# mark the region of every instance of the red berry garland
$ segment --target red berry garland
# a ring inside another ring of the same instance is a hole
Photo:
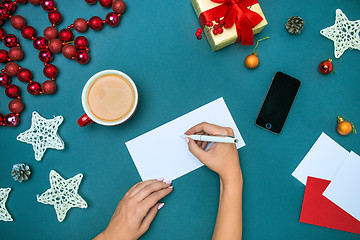
[[[224,29],[225,29],[229,28],[227,24],[221,19],[217,17],[212,21],[207,21],[205,25],[210,29],[207,31],[213,31],[211,32],[215,35],[223,33]],[[203,30],[202,28],[198,28],[195,34],[195,35],[199,41],[200,40],[202,39]],[[213,22],[213,21],[215,21],[215,26]],[[204,35],[205,37],[205,32]]]
[[[21,48],[17,37],[12,34],[8,34],[0,27],[0,38],[6,47],[10,48],[9,51],[0,49],[0,63],[6,63],[5,68],[1,70],[0,77],[0,86],[5,87],[5,92],[7,96],[14,99],[9,103],[8,108],[12,112],[4,116],[0,113],[0,126],[8,126],[13,127],[18,125],[20,121],[19,114],[24,110],[24,105],[21,100],[19,87],[11,83],[11,77],[16,76],[20,81],[28,84],[27,91],[33,95],[49,94],[50,95],[55,93],[57,88],[55,79],[58,74],[58,70],[56,66],[49,63],[53,61],[54,54],[62,52],[65,57],[70,59],[75,60],[81,64],[85,64],[89,62],[90,58],[87,38],[80,36],[76,37],[72,46],[71,42],[74,38],[72,28],[78,32],[83,32],[87,31],[88,27],[96,31],[102,30],[104,24],[114,27],[119,25],[121,16],[126,10],[126,3],[122,0],[99,0],[100,5],[106,8],[112,8],[113,12],[108,13],[103,21],[99,16],[92,17],[88,21],[82,18],[78,18],[69,26],[59,31],[54,27],[62,22],[62,16],[56,7],[55,0],[3,0],[0,5],[0,25],[1,27],[7,19],[10,19],[11,26],[15,29],[20,30],[23,38],[33,41],[33,45],[35,49],[39,50],[39,58],[44,64],[43,74],[50,79],[45,81],[41,84],[32,80],[32,74],[30,70],[21,67],[13,61],[21,61],[24,57],[24,53]],[[44,37],[38,36],[35,28],[27,24],[26,19],[20,15],[12,15],[15,11],[18,4],[25,4],[28,2],[34,5],[40,5],[44,10],[48,12],[48,18],[51,25],[43,30]],[[89,4],[95,4],[97,0],[84,0]]]

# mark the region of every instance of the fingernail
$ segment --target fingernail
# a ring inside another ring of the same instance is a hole
[[[160,181],[161,181],[161,182],[165,179],[163,178],[158,178],[155,180]]]
[[[173,183],[171,182],[173,181],[167,181],[164,183],[169,184]]]
[[[189,139],[186,137],[185,139],[186,143],[189,143]]]
[[[172,186],[167,187],[170,188],[170,189],[174,187]]]
[[[164,203],[162,203],[158,206],[158,210],[160,210],[164,205]]]

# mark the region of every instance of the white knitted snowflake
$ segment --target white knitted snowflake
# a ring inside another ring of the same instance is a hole
[[[33,147],[35,154],[35,160],[40,161],[47,148],[51,148],[55,149],[60,150],[64,149],[64,142],[60,137],[57,132],[59,125],[64,121],[62,116],[53,117],[55,118],[48,120],[44,118],[34,111],[32,114],[32,123],[30,129],[22,133],[17,136],[17,140],[33,145]]]
[[[11,188],[0,188],[0,220],[3,221],[13,221],[12,217],[11,216],[6,208],[5,204],[7,200],[9,193],[11,190]]]
[[[339,9],[336,10],[336,17],[335,24],[332,26],[324,29],[319,32],[326,37],[333,41],[334,41],[334,54],[337,59],[343,54],[345,50],[350,49],[356,49],[360,50],[360,39],[359,35],[360,31],[360,20],[354,21],[349,21],[345,14]]]
[[[80,173],[75,176],[71,178],[66,180],[59,175],[55,170],[51,170],[50,175],[50,182],[51,188],[39,196],[37,196],[37,201],[44,204],[54,205],[55,210],[57,215],[58,221],[61,222],[64,220],[69,209],[73,207],[87,208],[87,204],[84,199],[83,200],[79,194],[78,196],[78,189],[82,179],[83,175]]]

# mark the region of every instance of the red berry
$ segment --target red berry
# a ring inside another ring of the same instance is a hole
[[[201,40],[202,39],[202,35],[196,37],[198,38],[196,39]]]
[[[218,34],[218,30],[214,29],[213,32],[214,35],[217,35]]]
[[[198,27],[197,32],[202,33],[202,29],[200,27],[199,29]]]
[[[220,20],[217,16],[215,19],[216,24],[217,23],[221,22],[220,21]]]
[[[201,33],[200,32],[196,32],[195,35],[197,37],[201,36]]]
[[[220,20],[219,23],[220,25],[224,25],[225,22],[222,20]]]
[[[218,32],[219,34],[223,33],[223,28],[219,27],[221,28],[218,28]]]
[[[229,28],[227,24],[225,22],[224,27],[225,28],[227,28],[225,29]]]
[[[220,27],[217,25],[215,25],[214,28],[216,30]]]
[[[208,21],[207,21],[205,25],[210,27],[210,23],[212,22]]]

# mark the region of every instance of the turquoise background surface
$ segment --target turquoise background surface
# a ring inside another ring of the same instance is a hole
[[[247,145],[238,151],[244,178],[243,205],[243,240],[281,239],[360,239],[359,235],[302,223],[299,220],[305,186],[290,175],[323,131],[345,148],[360,153],[360,135],[339,136],[336,131],[336,117],[341,114],[352,120],[360,131],[359,78],[360,51],[348,50],[342,55],[342,62],[336,74],[322,75],[317,70],[318,64],[332,55],[334,46],[332,41],[320,35],[319,31],[334,24],[336,8],[340,8],[352,21],[360,19],[360,4],[359,0],[299,1],[259,1],[269,23],[260,34],[255,36],[255,40],[269,36],[268,40],[261,42],[259,51],[260,65],[256,70],[248,70],[243,63],[245,57],[253,52],[253,46],[232,45],[214,53],[205,41],[198,41],[194,34],[199,25],[190,1],[153,1],[127,0],[128,8],[118,27],[104,26],[103,30],[96,32],[90,30],[83,35],[89,39],[91,60],[86,66],[64,58],[61,54],[57,54],[53,63],[59,68],[58,91],[54,96],[32,96],[26,92],[26,85],[14,79],[14,83],[20,86],[23,91],[22,97],[26,106],[18,128],[0,128],[0,187],[12,187],[6,206],[13,217],[14,222],[0,222],[0,239],[91,239],[106,227],[118,202],[131,186],[141,180],[124,143],[129,140],[222,96],[225,100]],[[203,167],[174,181],[174,192],[164,200],[165,204],[142,239],[211,239],[217,211],[219,188],[218,175]],[[78,127],[76,121],[82,115],[81,94],[83,86],[92,75],[104,69],[115,69],[125,72],[136,82],[139,92],[139,107],[131,120],[119,126],[107,127],[93,124],[85,128]],[[302,85],[282,133],[278,136],[257,127],[254,122],[272,78],[278,70],[301,80]],[[81,173],[85,174],[78,192],[90,206],[86,209],[72,208],[62,223],[58,223],[53,206],[41,204],[36,201],[36,196],[49,188],[49,174],[52,169],[56,170],[66,179]],[[32,110],[48,119],[61,114],[65,119],[59,130],[59,134],[65,143],[65,150],[48,149],[41,162],[35,161],[32,146],[16,140],[16,136],[30,128]],[[69,25],[78,17],[89,18],[95,15],[104,18],[108,11],[98,4],[91,6],[82,1],[57,0],[57,5],[64,18],[59,29]],[[20,32],[11,28],[8,21],[3,28],[18,36],[26,56],[20,65],[33,71],[35,81],[43,82],[45,78],[42,73],[43,65],[37,57],[38,51],[33,48],[31,41],[20,38]],[[40,7],[27,4],[18,7],[15,14],[22,14],[39,33],[49,24],[46,13]],[[20,162],[29,163],[33,172],[30,180],[24,183],[15,182],[10,175],[12,166]],[[307,22],[303,32],[296,36],[288,34],[284,27],[288,18],[294,15],[300,16]],[[7,113],[8,98],[2,93],[0,97],[0,113]],[[335,67],[339,60],[334,60]]]

